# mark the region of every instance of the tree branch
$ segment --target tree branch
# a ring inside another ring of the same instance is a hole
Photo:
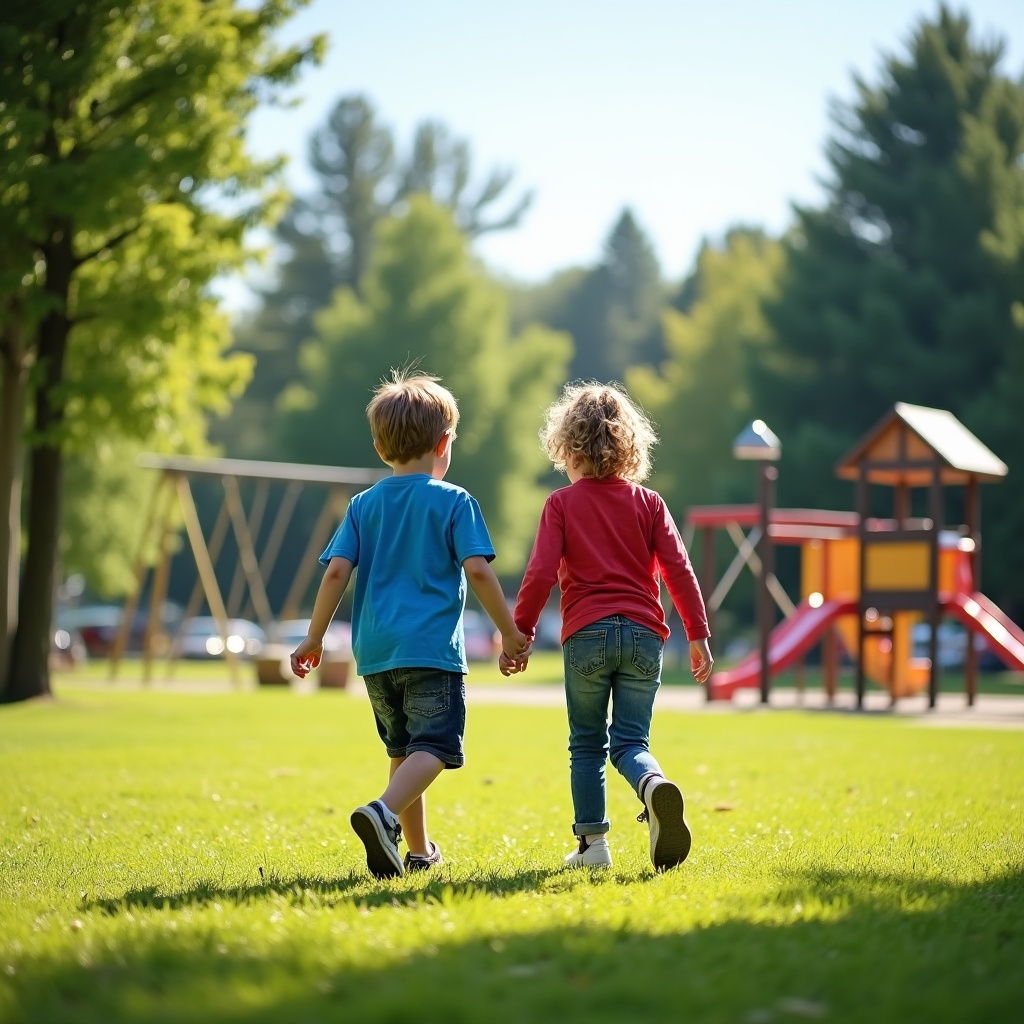
[[[76,268],[93,259],[105,250],[113,250],[126,240],[137,232],[141,228],[142,222],[141,219],[133,226],[124,230],[115,236],[86,254],[75,258],[75,266]]]

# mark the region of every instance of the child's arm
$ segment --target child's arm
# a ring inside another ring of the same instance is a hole
[[[306,637],[293,652],[290,659],[292,672],[303,679],[311,669],[318,666],[322,656],[323,638],[340,603],[351,577],[354,564],[347,559],[335,556],[331,558],[319,587]]]
[[[467,579],[477,598],[501,634],[503,651],[508,657],[513,658],[527,648],[530,641],[528,637],[518,629],[508,608],[498,580],[485,557],[477,555],[466,558],[463,564]]]

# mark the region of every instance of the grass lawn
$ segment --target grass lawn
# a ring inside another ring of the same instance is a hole
[[[603,875],[559,870],[572,838],[563,711],[542,708],[471,706],[466,770],[444,773],[431,794],[432,825],[447,864],[432,872],[382,884],[369,876],[347,818],[351,807],[379,794],[387,768],[365,701],[332,691],[304,697],[281,691],[201,694],[115,690],[80,683],[64,687],[58,701],[0,708],[0,1022],[354,1022],[717,1021],[750,1024],[807,1020],[886,1022],[1018,1021],[1024,996],[1024,733],[932,728],[890,717],[772,711],[714,715],[662,713],[655,720],[654,750],[686,791],[695,849],[681,869],[653,875],[635,799],[618,776],[609,778],[614,867]]]

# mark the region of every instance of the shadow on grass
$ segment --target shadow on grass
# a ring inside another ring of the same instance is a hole
[[[11,1022],[239,1022],[442,1022],[452,1024],[566,1021],[610,1022],[673,1021],[754,1024],[820,1019],[832,1022],[1014,1022],[1024,1001],[1024,873],[1019,869],[963,887],[916,877],[820,872],[786,878],[762,916],[746,907],[746,917],[700,927],[673,925],[673,910],[682,904],[668,896],[663,907],[612,927],[590,924],[582,897],[576,921],[531,928],[528,911],[503,916],[497,907],[493,927],[467,941],[446,941],[443,932],[431,934],[406,956],[389,942],[368,947],[348,924],[346,954],[335,955],[326,940],[329,922],[253,950],[239,933],[217,935],[208,923],[171,931],[156,925],[92,943],[82,961],[23,958],[13,977],[0,977],[0,1008]],[[405,916],[393,923],[401,930],[425,925]],[[459,920],[458,901],[444,908],[450,920]],[[387,934],[378,917],[374,938]]]
[[[152,886],[130,891],[120,897],[91,900],[85,899],[80,904],[82,911],[98,910],[112,916],[148,909],[173,911],[216,904],[250,905],[258,902],[283,900],[292,905],[318,904],[327,906],[347,901],[356,906],[410,905],[432,900],[439,901],[479,896],[503,898],[527,891],[537,891],[551,876],[563,876],[563,872],[539,869],[487,876],[471,881],[453,881],[443,868],[417,875],[405,875],[403,881],[377,882],[363,870],[330,879],[301,876],[285,879],[272,875],[260,884],[241,886],[221,886],[203,880],[182,891],[168,891]]]

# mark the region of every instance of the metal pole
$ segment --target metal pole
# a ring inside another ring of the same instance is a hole
[[[761,536],[759,542],[760,571],[758,575],[757,600],[757,613],[760,637],[760,702],[765,705],[769,702],[770,683],[769,648],[774,615],[769,586],[769,577],[773,567],[773,554],[769,528],[770,511],[773,501],[774,483],[779,473],[773,465],[761,464],[759,478],[759,504]]]

